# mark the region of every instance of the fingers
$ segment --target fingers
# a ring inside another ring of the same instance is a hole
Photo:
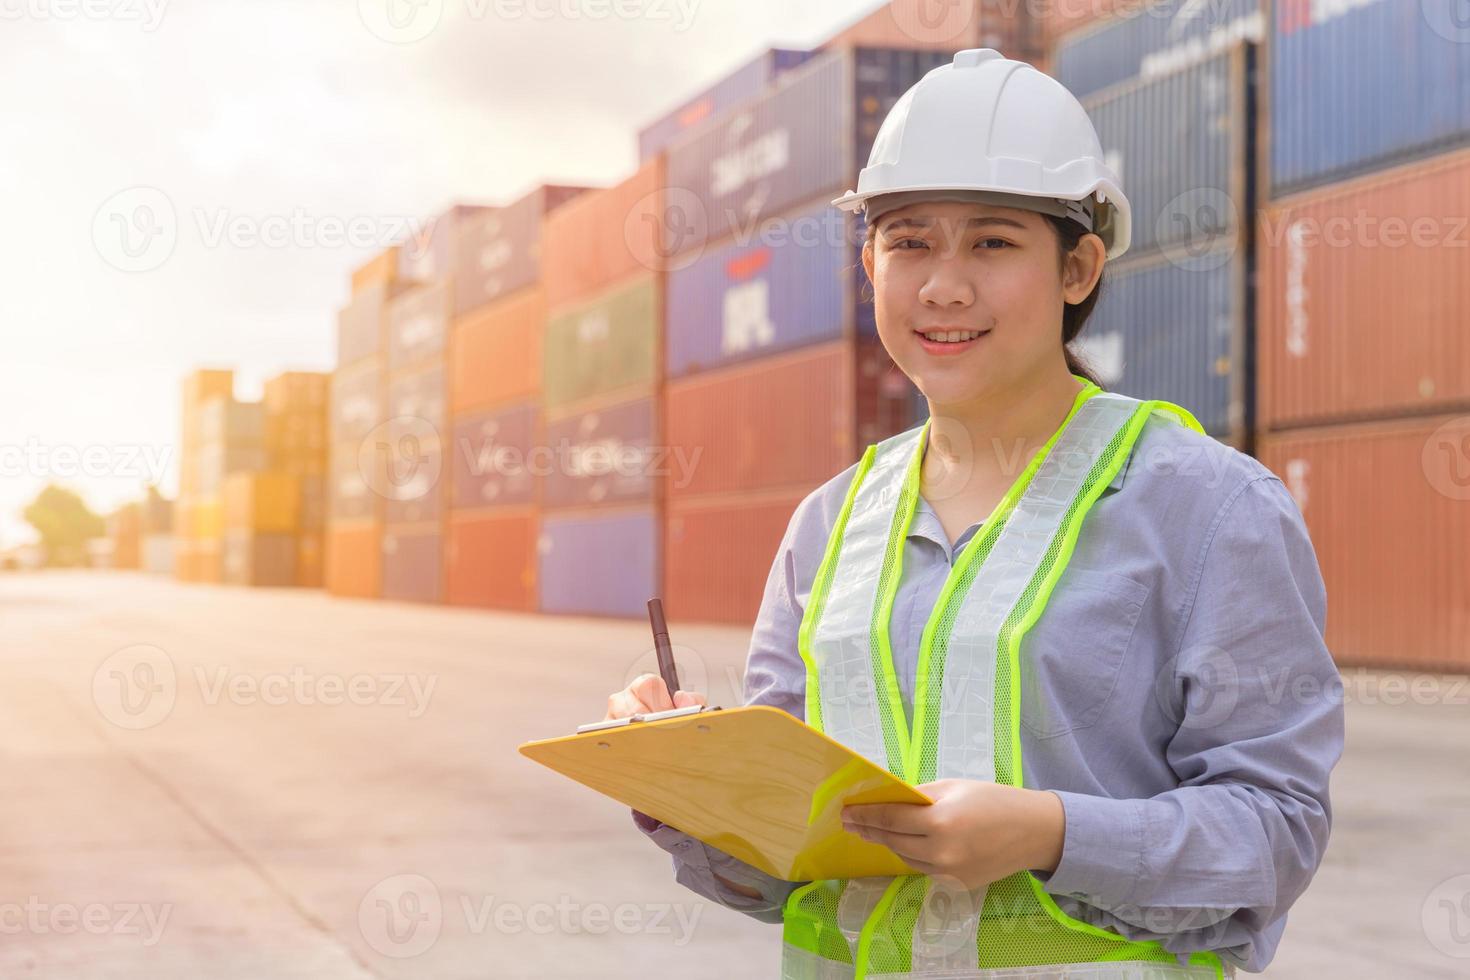
[[[866,829],[908,835],[926,835],[933,831],[931,807],[915,804],[895,803],[891,804],[856,804],[844,807],[841,814],[844,825],[853,825]]]
[[[665,682],[658,674],[641,674],[623,690],[609,696],[606,717],[602,720],[613,720],[639,714],[707,704],[706,696],[696,692],[680,691],[670,698]]]
[[[694,692],[680,690],[674,694],[674,703],[676,707],[707,706],[707,700],[705,695]]]
[[[663,680],[659,675],[649,673],[641,675],[633,681],[628,690],[634,694],[651,711],[669,710],[676,706]]]

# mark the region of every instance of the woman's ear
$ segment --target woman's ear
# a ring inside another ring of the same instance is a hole
[[[1080,303],[1091,294],[1101,276],[1106,260],[1106,248],[1101,238],[1097,234],[1090,233],[1083,236],[1074,250],[1067,256],[1063,266],[1062,285],[1065,304],[1071,305]]]
[[[861,255],[862,263],[870,283],[874,281],[874,239],[870,237],[865,242],[861,251]]]

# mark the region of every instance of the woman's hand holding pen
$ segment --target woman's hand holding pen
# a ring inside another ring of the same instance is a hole
[[[707,704],[706,696],[699,693],[681,690],[674,693],[671,697],[663,678],[656,674],[646,673],[634,679],[626,688],[609,696],[605,721],[628,717],[636,714]]]
[[[941,779],[916,787],[936,802],[929,806],[899,803],[850,805],[842,809],[844,829],[891,849],[911,867],[924,874],[952,876],[969,889],[994,882],[1022,870],[1054,871],[1061,857],[1066,819],[1060,798],[1052,793],[968,779]]]

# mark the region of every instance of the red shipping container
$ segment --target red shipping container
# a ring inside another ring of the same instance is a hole
[[[1470,401],[1470,251],[1470,151],[1435,158],[1275,202],[1260,221],[1259,426],[1274,429],[1392,415],[1445,411]]]
[[[1327,645],[1340,665],[1462,672],[1470,669],[1470,513],[1470,415],[1443,415],[1367,422],[1261,435],[1259,459],[1282,478],[1304,515],[1321,566],[1328,599]]]
[[[508,510],[453,513],[448,521],[445,560],[446,600],[449,604],[534,612],[536,606],[536,549],[539,518],[533,508]]]
[[[347,597],[378,598],[381,594],[382,557],[381,542],[383,525],[375,521],[353,523],[336,523],[329,526],[326,545],[325,586],[330,594]]]
[[[449,358],[451,413],[458,415],[510,402],[532,398],[540,391],[542,371],[542,341],[547,319],[545,292],[538,286],[492,304],[474,315],[460,319],[453,325]]]
[[[437,523],[420,523],[409,525],[385,525],[382,537],[382,595],[384,599],[429,603],[442,601],[444,567],[442,526]]]
[[[990,47],[1002,51],[1007,57],[1031,61],[1026,52],[1035,52],[1039,46],[1033,35],[1036,31],[1028,3],[1011,0],[972,0],[960,3],[936,3],[932,0],[890,0],[874,11],[842,29],[820,46],[827,50],[860,46],[926,50],[954,51],[977,47]],[[1085,2],[1107,2],[1103,0],[1056,0],[1061,3],[1079,5]]]
[[[753,623],[760,606],[764,587],[780,543],[797,505],[817,484],[800,491],[717,498],[707,505],[699,503],[669,507],[665,540],[665,608],[670,619],[731,623],[746,626]]]
[[[707,372],[666,385],[665,428],[669,454],[668,499],[779,488],[813,488],[854,462],[868,444],[915,425],[913,387],[891,362],[877,341],[839,341]]]
[[[644,163],[634,175],[614,187],[584,193],[564,204],[548,216],[543,230],[542,271],[548,309],[552,311],[589,298],[639,272],[660,271],[665,263],[660,251],[664,216],[662,212],[664,174],[662,155]]]
[[[507,206],[468,217],[460,230],[452,276],[454,284],[454,315],[462,315],[531,285],[540,278],[541,233],[545,215],[582,192],[583,188],[564,186],[541,186]]]

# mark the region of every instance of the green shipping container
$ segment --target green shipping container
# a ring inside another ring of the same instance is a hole
[[[651,390],[655,380],[659,314],[655,276],[647,275],[614,288],[596,301],[565,310],[549,317],[544,346],[544,402],[550,410],[597,395],[638,387]]]

